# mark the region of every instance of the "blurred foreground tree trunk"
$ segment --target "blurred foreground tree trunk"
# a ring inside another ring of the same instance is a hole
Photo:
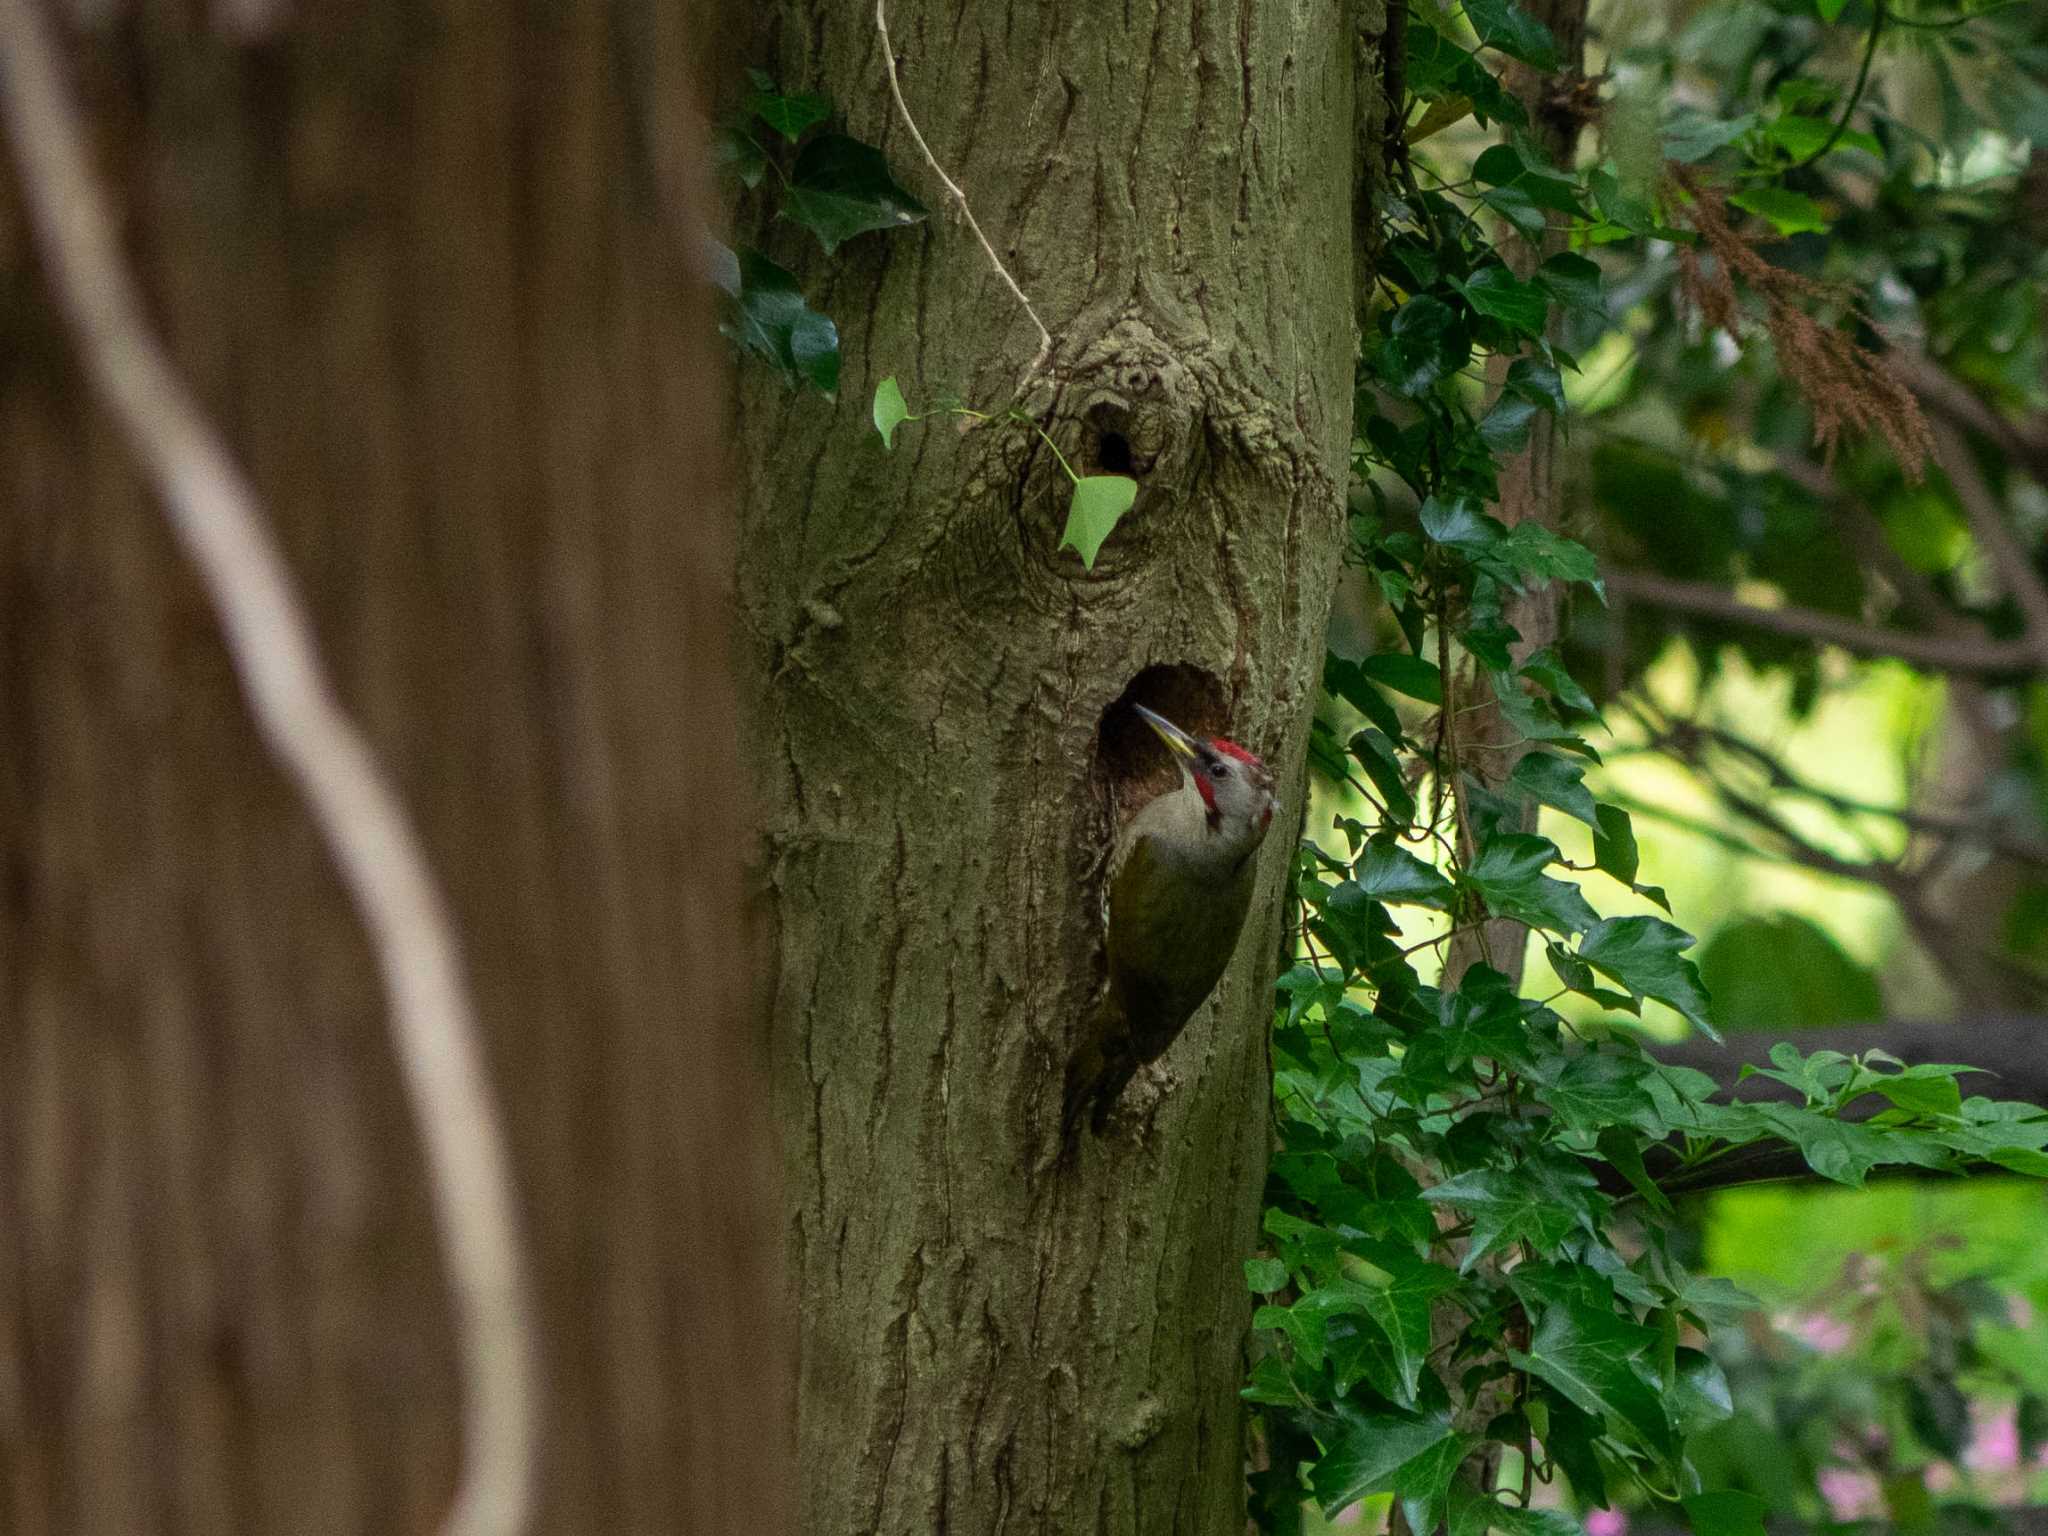
[[[418,7],[369,1],[322,8],[107,6],[69,59],[159,327],[268,505],[341,689],[399,781],[457,911],[515,1159],[544,1328],[540,1531],[778,1533],[788,1528],[774,1185],[740,921],[741,800],[726,636],[731,558],[721,349],[675,222],[699,201],[684,44],[670,7]],[[0,177],[0,1529],[16,1533],[413,1533],[437,1528],[457,1469],[450,1325],[418,1158],[366,945],[311,823],[254,736],[208,605],[79,369],[33,247],[11,165]]]
[[[767,773],[767,887],[777,926],[777,1063],[801,1329],[802,1529],[814,1533],[1242,1534],[1245,1453],[1239,1390],[1250,1304],[1240,1263],[1254,1246],[1268,1141],[1270,986],[1343,519],[1359,273],[1354,234],[1381,155],[1378,5],[1306,7],[1251,0],[1227,15],[1142,0],[1120,9],[897,0],[888,21],[910,112],[1055,338],[1045,367],[1029,368],[1041,338],[964,226],[892,106],[872,6],[779,5],[746,56],[791,90],[824,91],[935,212],[926,226],[852,241],[827,261],[786,221],[758,234],[841,324],[847,358],[836,405],[744,372],[742,609],[764,705],[753,754]],[[1100,974],[1099,877],[1114,825],[1162,785],[1132,701],[1245,743],[1277,767],[1284,797],[1236,964],[1156,1072],[1140,1076],[1108,1134],[1055,1167],[1064,1065]],[[1091,571],[1061,549],[1067,480],[1029,428],[913,423],[886,455],[867,422],[876,384],[893,374],[914,407],[946,394],[998,412],[1016,398],[1081,473],[1126,473],[1141,489]]]

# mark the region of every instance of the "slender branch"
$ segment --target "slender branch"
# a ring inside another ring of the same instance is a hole
[[[1960,429],[1944,421],[1934,424],[1940,460],[1963,507],[1975,537],[2024,615],[2028,642],[2043,666],[2048,666],[2048,583],[2044,583],[2032,560],[2007,525],[2004,511],[1982,476]]]
[[[0,0],[0,109],[49,281],[74,333],[89,378],[163,503],[174,532],[207,588],[258,731],[299,790],[349,889],[379,965],[396,1049],[426,1153],[438,1230],[454,1301],[463,1385],[463,1471],[444,1530],[448,1536],[514,1536],[528,1525],[533,1496],[537,1403],[537,1341],[522,1257],[501,1115],[491,1096],[451,915],[398,798],[363,735],[338,706],[321,667],[310,625],[253,492],[151,331],[114,236],[111,214],[89,167],[85,129],[62,75],[56,44],[36,0]]]
[[[1958,636],[1924,635],[1883,628],[1843,617],[1797,607],[1765,608],[1746,603],[1719,586],[1673,579],[1642,570],[1609,569],[1602,573],[1609,588],[1632,602],[1713,617],[1771,633],[1832,644],[1860,655],[1895,659],[1944,671],[1966,673],[2003,673],[2048,667],[2048,657],[2034,640],[2004,641]]]
[[[2027,466],[2035,478],[2048,478],[2048,416],[2037,415],[2028,423],[2016,423],[1999,412],[1944,367],[1921,351],[1901,346],[1886,352],[1884,361],[1926,406],[1952,423],[1990,439],[2009,457]]]
[[[1859,69],[1851,93],[1829,135],[1815,150],[1786,168],[1788,172],[1798,170],[1814,163],[1831,151],[1844,134],[1866,90],[1872,65],[1887,18],[1886,0],[1873,0],[1873,15]]]
[[[908,107],[900,87],[893,48],[886,22],[886,0],[876,0],[875,16],[889,88],[900,116],[931,169],[954,199],[965,221],[976,237],[996,272],[1028,315],[1040,334],[1040,347],[1026,371],[1027,377],[1042,368],[1052,350],[1053,338],[1032,304],[1000,258],[973,215],[965,193],[946,172],[928,145]]]

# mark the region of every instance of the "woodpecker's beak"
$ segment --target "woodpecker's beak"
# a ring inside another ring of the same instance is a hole
[[[1190,760],[1200,760],[1196,742],[1185,732],[1164,717],[1141,705],[1134,705],[1135,710],[1154,730],[1173,753]]]

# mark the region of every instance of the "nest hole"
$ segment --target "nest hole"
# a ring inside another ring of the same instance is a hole
[[[1085,456],[1093,472],[1139,477],[1152,467],[1152,457],[1139,455],[1134,448],[1129,433],[1128,413],[1122,407],[1104,403],[1091,408],[1085,416],[1086,433]]]
[[[1209,737],[1228,734],[1227,692],[1219,679],[1201,668],[1185,665],[1153,665],[1142,670],[1104,711],[1099,724],[1095,771],[1098,791],[1115,807],[1119,821],[1126,820],[1151,799],[1174,788],[1181,778],[1177,761],[1135,708],[1142,704],[1195,736]]]

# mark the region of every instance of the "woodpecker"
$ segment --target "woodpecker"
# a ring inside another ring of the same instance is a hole
[[[1108,987],[1091,1013],[1067,1076],[1063,1137],[1070,1139],[1084,1109],[1092,1107],[1092,1126],[1099,1135],[1133,1073],[1165,1052],[1211,993],[1233,955],[1255,884],[1257,852],[1271,824],[1275,805],[1272,776],[1258,757],[1226,739],[1199,740],[1148,708],[1134,706],[1179,762],[1179,787],[1148,802],[1122,831],[1108,862],[1103,911]]]

